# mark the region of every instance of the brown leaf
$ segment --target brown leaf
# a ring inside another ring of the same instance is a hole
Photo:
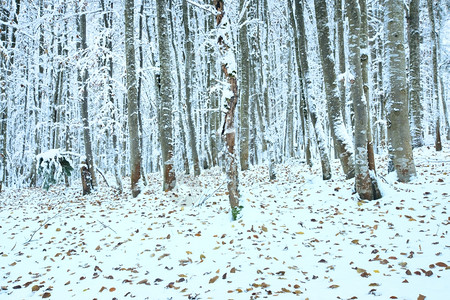
[[[334,289],[338,288],[340,286],[338,285],[332,285],[330,286],[329,287],[329,288]]]
[[[111,292],[113,292],[117,289],[113,287],[112,287],[108,290]]]
[[[442,262],[437,262],[436,265],[440,267],[446,268],[447,266],[448,265]]]
[[[210,285],[211,284],[215,282],[219,277],[220,276],[215,276],[209,280]]]
[[[236,269],[234,266],[230,271],[230,273],[236,273]]]
[[[51,297],[51,294],[49,292],[45,292],[42,296],[42,298],[47,298]]]
[[[429,277],[433,275],[433,272],[430,270],[429,270],[425,272],[425,275]]]
[[[148,279],[144,279],[142,280],[137,283],[138,284],[146,284],[148,281]]]
[[[425,300],[426,296],[425,296],[421,294],[420,293],[417,299],[418,300]]]
[[[107,289],[105,286],[101,286],[103,287],[99,290],[100,293]]]
[[[33,285],[35,286],[31,286],[33,287],[31,288],[33,292],[38,291],[40,288],[41,287],[37,285]]]

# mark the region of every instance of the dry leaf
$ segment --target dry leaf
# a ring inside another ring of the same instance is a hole
[[[39,290],[41,288],[37,285],[33,285],[35,286],[32,286],[32,291],[34,292]]]
[[[427,297],[421,294],[420,293],[417,299],[418,300],[423,300]]]
[[[219,277],[220,276],[215,276],[209,280],[210,285],[211,284],[215,282]]]
[[[332,285],[330,286],[329,287],[329,288],[334,289],[338,288],[340,286],[338,285]]]
[[[48,298],[52,295],[48,292],[45,292],[42,296],[42,298]]]

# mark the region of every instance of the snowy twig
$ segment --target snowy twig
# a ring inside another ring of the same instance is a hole
[[[104,226],[104,228],[108,228],[113,231],[113,232],[117,234],[117,232],[109,226],[104,224],[104,223],[97,219],[97,220],[100,224]]]
[[[71,203],[68,203],[63,209],[50,218],[45,221],[38,229],[34,231],[32,235],[31,235],[29,240],[24,243],[24,244],[28,244],[32,239],[37,232],[48,223],[48,222],[56,217],[62,213]]]
[[[196,206],[198,207],[199,206],[203,205],[204,202],[208,199],[222,187],[225,183],[224,181],[220,186],[208,195],[206,196],[201,200],[199,202]]]
[[[96,168],[97,172],[102,176],[107,186],[107,187],[111,187],[110,186],[103,172],[97,167]]]
[[[211,5],[202,5],[193,1],[189,0],[187,0],[187,2],[204,10],[214,15],[218,15],[218,13],[216,10],[215,11]]]

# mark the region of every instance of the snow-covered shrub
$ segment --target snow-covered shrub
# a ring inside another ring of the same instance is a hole
[[[38,174],[43,177],[43,182],[42,187],[47,191],[51,185],[56,183],[63,178],[64,175],[70,176],[72,171],[75,169],[72,166],[72,162],[68,156],[68,153],[64,153],[59,150],[61,149],[51,149],[47,151],[36,155]]]

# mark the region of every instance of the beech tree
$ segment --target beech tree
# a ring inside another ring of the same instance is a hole
[[[158,38],[159,57],[160,67],[160,76],[159,89],[161,105],[160,110],[160,122],[159,126],[161,143],[163,178],[163,191],[169,191],[175,188],[176,182],[175,171],[173,161],[174,152],[173,143],[172,106],[173,101],[171,68],[172,68],[170,48],[169,44],[168,11],[167,13],[168,0],[162,0],[157,2]]]
[[[344,124],[339,103],[339,91],[337,85],[337,80],[330,36],[330,28],[327,10],[326,0],[314,0],[315,11],[318,39],[323,75],[323,79],[327,101],[328,116],[330,124],[331,133],[336,151],[341,163],[344,173],[348,179],[354,177],[354,169],[353,148]]]
[[[385,10],[384,14],[385,26],[385,34],[386,40],[385,44],[386,70],[385,74],[386,104],[386,112],[388,139],[388,148],[391,160],[400,182],[409,182],[416,174],[411,143],[411,138],[410,127],[408,117],[408,107],[406,77],[406,65],[404,41],[404,12],[401,0],[385,0]]]
[[[237,81],[237,66],[235,56],[230,45],[231,42],[230,21],[225,13],[224,0],[216,0],[215,5],[217,12],[216,19],[217,33],[217,40],[219,45],[221,70],[227,82],[223,90],[223,97],[225,101],[226,112],[221,130],[221,134],[225,140],[225,146],[226,150],[225,159],[225,165],[227,177],[227,185],[230,207],[236,210],[239,206],[240,193],[239,195],[239,179],[237,158],[235,153],[236,139],[235,114],[239,97]]]
[[[130,149],[131,188],[133,197],[137,197],[141,190],[139,183],[141,176],[141,150],[139,137],[138,108],[136,70],[136,66],[134,41],[134,0],[125,0],[125,45],[126,67],[127,74],[126,78],[128,113],[128,125]]]

